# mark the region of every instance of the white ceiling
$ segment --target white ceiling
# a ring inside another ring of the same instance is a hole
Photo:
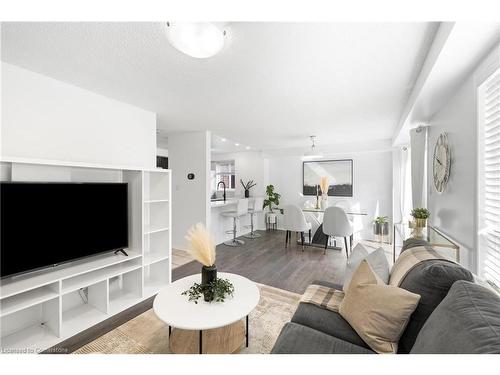
[[[217,56],[203,60],[191,58],[175,50],[167,41],[162,23],[2,23],[2,60],[140,107],[157,113],[161,138],[171,132],[206,130],[256,149],[271,149],[291,147],[309,147],[309,135],[316,134],[318,145],[391,138],[436,31],[438,23],[228,23],[224,25],[227,35],[226,47]]]

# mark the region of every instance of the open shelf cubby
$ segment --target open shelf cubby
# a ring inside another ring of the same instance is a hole
[[[150,204],[145,205],[144,210],[144,219],[145,233],[147,234],[165,230],[168,230],[170,227],[170,205],[166,202],[160,202],[162,203]]]
[[[97,323],[103,319],[108,313],[108,281],[104,280],[88,286],[84,288],[72,291],[62,296],[62,328],[64,335],[71,335]]]
[[[118,312],[135,304],[138,299],[142,298],[142,268],[138,268],[129,272],[113,277],[108,280],[109,284],[108,286],[109,290],[109,309],[111,313]]]
[[[25,180],[55,182],[46,180],[46,176],[65,182],[124,182],[128,183],[129,229],[129,245],[126,251],[128,255],[109,252],[69,262],[53,267],[0,280],[0,346],[5,353],[36,353],[51,347],[152,296],[171,282],[171,174],[170,170],[125,168],[84,164],[73,165],[63,162],[23,160],[1,160],[1,166],[9,172],[0,174],[2,181],[13,181],[13,176],[22,175]]]
[[[0,300],[0,317],[2,317],[44,302],[59,297],[59,283],[53,283],[51,284],[45,285],[22,293],[16,294]]]
[[[171,282],[171,278],[170,265],[169,259],[165,259],[151,264],[144,267],[144,297],[146,298],[156,294],[162,287]]]
[[[170,231],[160,231],[158,232],[152,233],[145,235],[144,242],[144,250],[143,259],[144,265],[149,265],[158,261],[170,258]]]
[[[1,334],[0,343],[0,347],[8,352],[16,353],[26,351],[29,353],[35,353],[49,345],[60,336],[59,305],[59,297],[56,297],[30,306],[17,311],[13,313],[2,316],[0,324]]]
[[[168,201],[170,196],[170,175],[165,173],[158,173],[158,171],[148,171],[144,173],[144,180],[145,194],[144,201],[147,202],[166,200]]]

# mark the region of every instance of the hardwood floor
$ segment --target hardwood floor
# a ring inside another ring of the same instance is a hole
[[[187,251],[176,249],[172,249],[172,268],[174,269],[192,261],[193,261],[193,259],[189,254]]]
[[[301,246],[293,244],[285,250],[285,231],[259,231],[263,236],[255,239],[240,238],[246,242],[240,247],[229,247],[222,244],[217,247],[216,263],[219,272],[229,272],[239,274],[259,283],[302,294],[311,282],[318,279],[338,283],[342,282],[346,259],[345,251],[328,250],[325,256],[322,248],[306,247],[303,253]],[[190,262],[173,270],[173,281],[186,276],[200,272],[200,265],[196,262]]]

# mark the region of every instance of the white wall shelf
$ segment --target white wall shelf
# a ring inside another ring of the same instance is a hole
[[[129,186],[129,246],[126,250],[129,256],[110,252],[66,263],[55,267],[0,280],[0,348],[7,349],[31,348],[35,351],[46,349],[152,296],[171,282],[171,172],[167,170],[149,170],[85,164],[74,164],[37,160],[4,160],[2,166],[8,165],[8,172],[2,175],[3,181],[12,181],[12,176],[28,176],[31,181],[43,181],[48,168],[54,169],[50,176],[61,174],[66,181],[91,182],[126,182]]]
[[[153,251],[149,253],[144,255],[143,261],[143,265],[149,265],[169,258],[169,255],[161,252],[160,252]]]
[[[171,229],[168,227],[158,227],[154,228],[155,227],[151,228],[146,228],[144,233],[147,235],[165,231],[169,231]]]

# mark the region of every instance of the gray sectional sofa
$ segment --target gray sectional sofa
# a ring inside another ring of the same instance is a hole
[[[447,353],[500,353],[500,297],[494,292],[474,282],[472,274],[460,265],[442,260],[433,259],[420,263],[406,275],[400,287],[420,295],[421,299],[399,341],[398,353],[442,354]],[[280,354],[375,354],[340,314],[310,304],[300,303],[291,321],[284,326],[271,353]],[[411,241],[404,244],[403,251],[414,246],[422,245],[421,242]],[[342,286],[320,281],[314,283],[342,290]]]

